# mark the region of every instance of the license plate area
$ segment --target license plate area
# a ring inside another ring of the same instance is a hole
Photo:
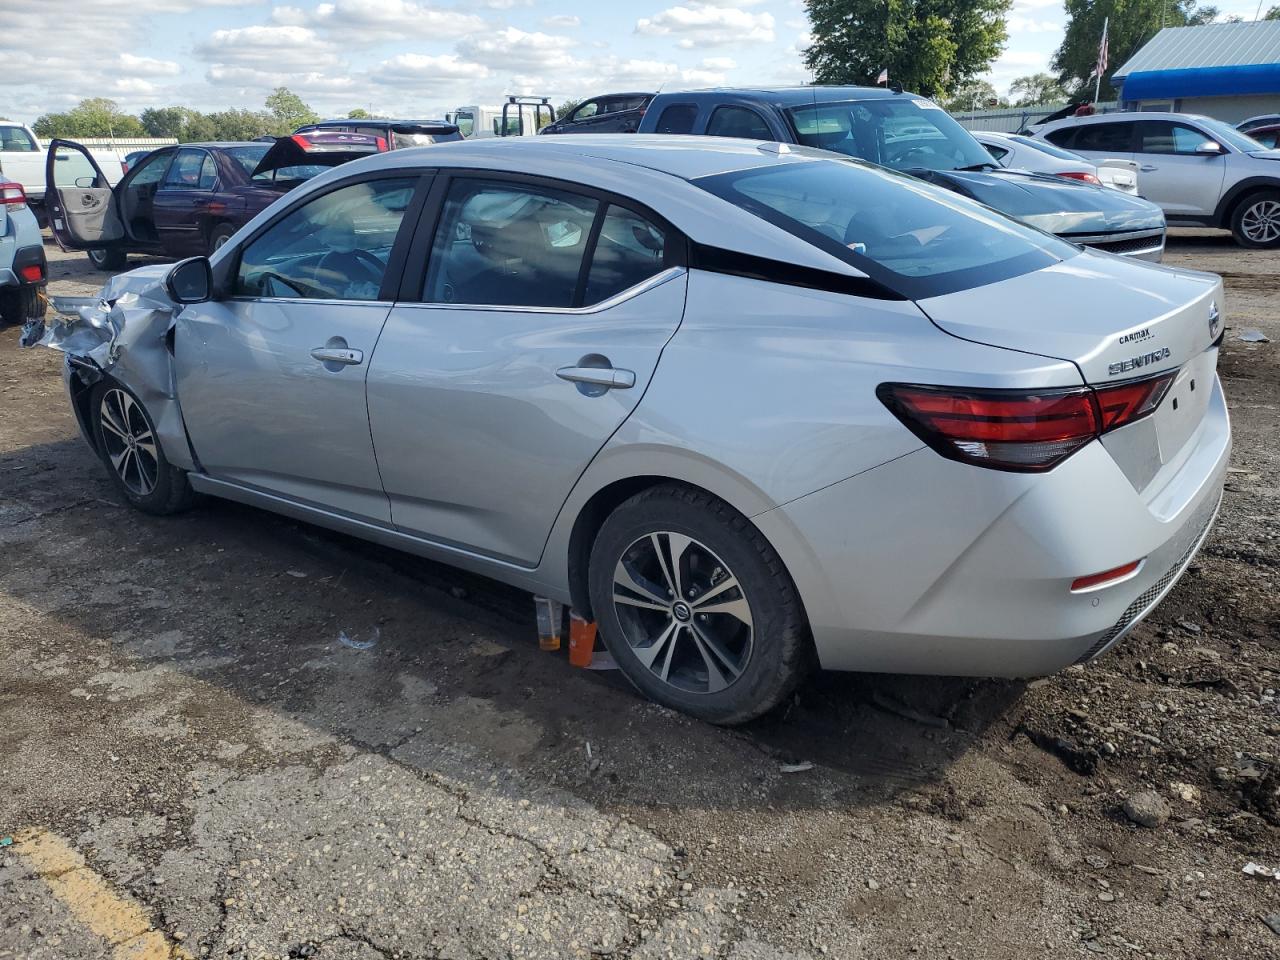
[[[1203,418],[1211,395],[1216,363],[1217,348],[1210,348],[1183,366],[1160,406],[1153,415],[1161,463],[1165,464],[1174,458],[1190,438]]]

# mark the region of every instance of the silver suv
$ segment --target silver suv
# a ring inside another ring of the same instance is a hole
[[[1196,225],[1230,229],[1238,244],[1247,247],[1280,247],[1280,150],[1271,150],[1222,121],[1191,114],[1143,112],[1066,119],[1046,124],[1033,134],[1053,144],[1092,159],[1123,157],[1139,162],[1139,193],[1163,207],[1169,225]]]

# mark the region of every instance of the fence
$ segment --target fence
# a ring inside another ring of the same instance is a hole
[[[1062,102],[1025,107],[957,112],[951,115],[962,125],[971,130],[999,132],[1017,132],[1023,129],[1026,125],[1065,107],[1066,103]],[[1098,102],[1094,105],[1097,112],[1102,113],[1112,112],[1119,109],[1119,101]]]
[[[100,137],[98,138],[73,138],[77,142],[89,147],[105,148],[112,149],[123,155],[127,153],[139,150],[149,150],[178,143],[177,138],[121,137]]]

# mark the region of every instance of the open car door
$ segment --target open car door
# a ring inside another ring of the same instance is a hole
[[[61,248],[82,250],[108,248],[124,242],[125,234],[114,199],[113,188],[86,147],[72,141],[54,139],[49,143],[45,169],[46,183],[45,203],[51,231]]]

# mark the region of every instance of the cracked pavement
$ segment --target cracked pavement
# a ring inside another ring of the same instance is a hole
[[[476,577],[231,503],[211,501],[177,518],[151,518],[123,508],[75,428],[51,351],[17,351],[14,327],[0,331],[0,844],[0,919],[0,960],[131,960],[132,943],[95,934],[83,917],[140,908],[163,958],[569,958],[769,960],[910,957],[1263,957],[1280,944],[1261,918],[1280,911],[1276,888],[1240,875],[1247,859],[1275,866],[1279,833],[1256,789],[1229,779],[1243,756],[1263,770],[1278,762],[1280,716],[1264,691],[1278,686],[1275,498],[1280,478],[1274,419],[1280,400],[1276,344],[1227,343],[1223,372],[1235,419],[1238,458],[1218,529],[1198,565],[1150,622],[1100,663],[1034,683],[938,678],[819,676],[784,710],[738,731],[712,728],[640,700],[615,673],[580,671],[537,648],[529,596]],[[1214,239],[1173,241],[1168,260],[1228,273],[1228,324],[1280,335],[1280,253],[1244,253]],[[42,829],[83,859],[96,902],[61,900],[20,839]],[[1025,728],[1068,730],[1118,743],[1085,777],[1020,734]],[[1137,828],[1118,813],[1124,795],[1144,787],[1169,796],[1176,816],[1160,830]],[[55,294],[91,295],[101,281],[82,255],[50,251]],[[1206,687],[1183,683],[1182,656],[1197,656],[1231,675]],[[353,650],[338,635],[374,638],[374,645]]]

